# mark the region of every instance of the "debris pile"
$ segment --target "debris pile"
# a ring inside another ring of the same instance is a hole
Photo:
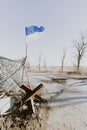
[[[47,103],[46,100],[42,99],[41,96],[38,95],[42,89],[43,88],[43,84],[39,84],[37,87],[32,90],[29,83],[28,78],[28,76],[25,68],[26,58],[26,57],[22,59],[18,60],[12,60],[4,57],[0,57],[0,130],[32,130],[36,128],[38,130],[40,129],[43,130],[45,129],[46,125],[41,125],[45,123],[42,122],[46,122],[47,114],[45,115]],[[27,78],[27,82],[26,80]]]
[[[9,115],[4,117],[5,118],[0,118],[0,129],[3,130],[3,128],[7,130],[35,130],[33,129],[40,130],[45,130],[46,128],[47,115],[46,106],[43,107],[43,104],[42,106],[40,105],[39,107],[35,107],[36,112],[31,115],[30,113],[29,115],[29,111],[25,111],[19,112],[18,110],[18,113],[12,114]]]
[[[0,107],[0,113],[2,109],[2,111],[0,119],[0,129],[3,130],[3,129],[10,130],[31,130],[36,129],[40,130],[38,129],[44,130],[46,127],[47,111],[47,104],[46,100],[42,99],[38,94],[41,90],[43,88],[43,84],[38,85],[34,90],[32,90],[26,86],[25,85],[21,85],[20,88],[26,93],[23,93],[21,98],[18,98],[18,95],[15,94],[11,92],[11,94],[9,91],[9,94],[10,96],[5,97],[6,95],[3,96],[0,100],[4,100],[5,98],[5,103],[4,101],[1,109]],[[15,96],[12,97],[12,95],[13,95]],[[16,100],[13,100],[14,99]]]

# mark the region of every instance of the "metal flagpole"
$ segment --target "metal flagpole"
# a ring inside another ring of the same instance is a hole
[[[27,57],[27,56],[28,44],[26,42],[26,59]]]
[[[25,70],[26,63],[25,63],[25,65],[23,66],[23,72],[22,72],[22,83],[23,83],[23,79],[24,79],[24,70]],[[26,42],[25,57],[27,61],[27,49],[28,49],[28,46]],[[25,62],[26,62],[26,61]]]
[[[26,42],[26,61],[27,61],[28,49],[28,44]],[[30,87],[30,83],[28,77],[26,69],[25,70],[26,75],[27,79],[29,88]]]

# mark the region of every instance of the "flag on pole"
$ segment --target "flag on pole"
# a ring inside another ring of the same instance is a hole
[[[25,28],[26,42],[28,43],[33,40],[36,40],[41,37],[44,31],[44,27],[43,26],[39,27],[35,26],[28,26],[30,27],[25,27]]]

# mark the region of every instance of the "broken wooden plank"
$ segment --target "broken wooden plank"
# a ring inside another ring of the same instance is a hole
[[[0,99],[5,96],[5,92],[1,91],[0,92]]]
[[[35,113],[35,110],[33,98],[31,98],[31,102],[33,113]]]

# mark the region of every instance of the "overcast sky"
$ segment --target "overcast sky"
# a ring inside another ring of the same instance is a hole
[[[28,45],[28,59],[32,66],[33,65],[37,65],[39,60],[39,56],[41,53],[41,63],[43,66],[45,59],[47,65],[53,65],[57,66],[61,65],[61,58],[63,50],[64,49],[66,49],[66,54],[65,65],[73,65],[74,63],[75,58],[73,55],[74,51],[73,44],[73,40],[78,40],[80,37],[81,32],[83,32],[87,33],[87,0],[0,0],[0,55],[6,57],[10,58],[17,59],[21,58],[25,56],[26,45],[25,34],[25,27],[28,26],[34,25],[39,26],[44,26],[45,28],[44,35],[39,39],[35,41],[30,42]],[[87,54],[81,64],[82,65],[87,65]]]

